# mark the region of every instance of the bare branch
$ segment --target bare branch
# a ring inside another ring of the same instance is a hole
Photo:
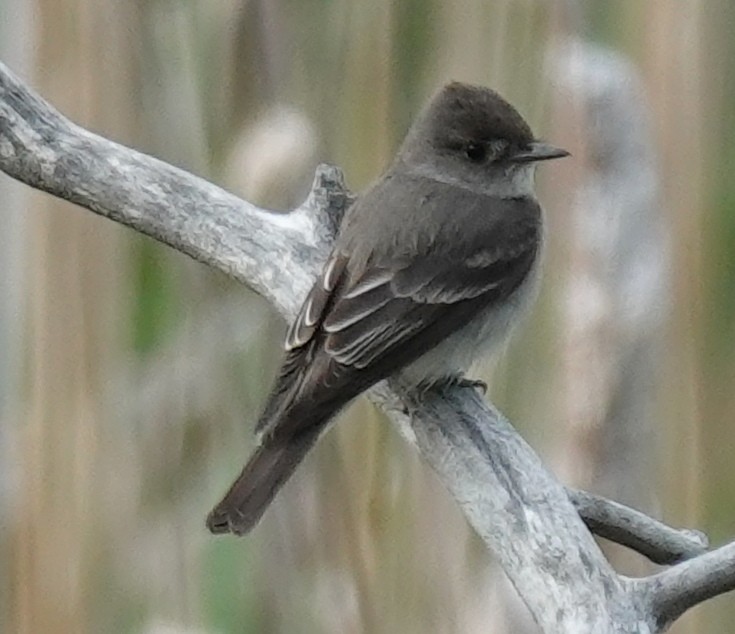
[[[98,136],[73,124],[28,88],[4,66],[0,64],[0,165],[6,173],[31,186],[75,203],[160,241],[249,285],[272,302],[286,317],[294,313],[312,281],[315,268],[323,259],[346,199],[343,186],[330,187],[331,180],[342,186],[341,170],[326,166],[318,171],[312,195],[301,207],[288,215],[261,210],[211,183],[161,161]],[[317,221],[313,213],[317,207],[322,214]]]
[[[569,489],[569,496],[578,512],[587,526],[594,534],[632,549],[658,564],[671,565],[707,552],[708,539],[702,532],[692,530],[672,528],[638,511],[608,499],[582,491]]]
[[[622,584],[599,550],[575,511],[563,487],[551,477],[532,450],[498,411],[481,399],[476,390],[448,387],[419,394],[405,394],[402,403],[411,413],[410,423],[387,403],[383,404],[406,437],[414,443],[461,506],[468,520],[495,555],[544,631],[556,632],[571,631],[582,624],[595,632],[616,632],[614,612],[632,610]],[[570,629],[550,625],[559,617]]]
[[[661,628],[665,628],[690,608],[706,600],[735,589],[735,541],[724,546],[678,565],[640,582],[646,586],[651,611]]]

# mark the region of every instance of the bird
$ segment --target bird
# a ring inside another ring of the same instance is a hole
[[[385,378],[395,376],[402,386],[423,389],[436,383],[465,380],[465,371],[480,357],[498,351],[532,303],[537,291],[544,234],[543,213],[534,192],[534,173],[537,162],[569,156],[567,151],[535,138],[528,124],[511,104],[490,88],[453,82],[440,89],[416,117],[389,168],[348,207],[327,260],[286,334],[284,359],[255,430],[259,443],[234,483],[206,519],[210,532],[245,535],[258,523],[268,506],[336,415],[357,396]]]

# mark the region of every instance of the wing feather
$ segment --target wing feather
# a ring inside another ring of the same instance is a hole
[[[332,310],[325,317],[322,327],[326,333],[336,333],[366,319],[395,298],[389,285],[394,273],[382,270],[376,273],[370,272],[366,276],[370,283],[365,284],[361,280],[336,300]],[[361,288],[359,293],[354,293],[354,288]],[[377,279],[383,280],[378,284]]]
[[[319,327],[328,304],[333,297],[333,293],[343,276],[349,259],[339,252],[334,252],[327,262],[319,278],[310,291],[295,320],[291,325],[285,338],[284,347],[287,352],[303,346],[311,340]]]

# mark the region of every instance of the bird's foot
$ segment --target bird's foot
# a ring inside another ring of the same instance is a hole
[[[457,379],[456,385],[463,388],[469,388],[476,389],[482,392],[484,396],[487,392],[488,386],[486,382],[482,380],[476,379],[470,379],[463,376]]]
[[[483,395],[487,393],[487,383],[484,381],[476,379],[470,379],[462,375],[454,375],[445,377],[441,380],[432,384],[431,387],[438,387],[439,389],[455,387],[477,389],[481,391]]]

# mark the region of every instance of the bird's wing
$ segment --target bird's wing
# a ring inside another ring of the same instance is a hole
[[[482,309],[505,299],[514,291],[530,270],[536,253],[537,241],[535,229],[529,225],[522,242],[515,242],[513,248],[497,244],[493,245],[479,244],[459,259],[451,255],[441,254],[415,258],[401,266],[371,269],[364,274],[369,282],[359,281],[336,300],[322,322],[321,328],[325,334],[323,349],[332,360],[341,366],[362,370],[390,365],[392,358],[415,359],[449,334],[468,322]]]
[[[298,417],[291,417],[286,429],[271,429],[285,409],[296,406],[319,407],[327,401],[336,410],[362,391],[419,357],[484,309],[507,298],[519,285],[531,269],[538,247],[540,226],[538,210],[530,201],[517,202],[494,199],[489,209],[465,209],[466,213],[486,213],[493,216],[480,226],[459,252],[451,234],[461,230],[462,217],[455,217],[439,233],[434,243],[411,257],[375,257],[359,270],[354,270],[350,256],[335,250],[305,301],[286,338],[286,356],[264,415],[258,426],[260,432],[291,435],[300,432]]]

